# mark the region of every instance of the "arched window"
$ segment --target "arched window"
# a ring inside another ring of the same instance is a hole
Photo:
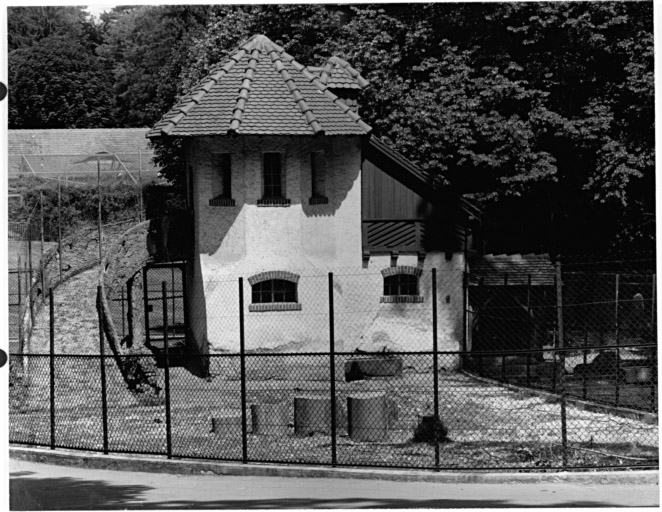
[[[406,295],[418,295],[418,282],[419,278],[417,276],[408,274],[397,274],[395,275],[384,277],[384,289],[383,296]]]
[[[249,311],[275,311],[300,310],[301,306],[298,302],[298,286],[299,276],[290,272],[280,271],[271,271],[258,274],[248,279],[249,283],[252,287],[251,300],[249,307]]]
[[[394,266],[383,270],[382,274],[384,278],[383,285],[383,295],[379,301],[385,303],[422,302],[424,299],[419,290],[419,279],[422,273],[420,268],[405,266]]]
[[[292,302],[297,302],[297,283],[280,279],[272,279],[256,283],[252,287],[252,303],[269,303]]]

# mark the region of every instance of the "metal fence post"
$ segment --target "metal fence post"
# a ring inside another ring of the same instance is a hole
[[[243,463],[247,463],[248,459],[247,440],[247,412],[246,408],[247,404],[246,381],[245,350],[245,333],[244,310],[244,298],[243,279],[241,276],[238,281],[239,285],[239,300],[240,344],[240,368],[241,390],[242,429],[242,459]]]
[[[335,343],[334,320],[334,304],[333,281],[333,273],[329,272],[328,276],[329,310],[329,340],[330,362],[330,388],[331,410],[331,462],[334,467],[337,463],[337,459],[336,404],[335,369]]]
[[[616,407],[620,406],[619,405],[620,399],[620,382],[621,380],[620,375],[621,371],[620,362],[620,350],[619,346],[616,346],[616,364],[615,387],[615,393],[614,402]]]
[[[537,348],[537,333],[538,329],[536,323],[532,321],[531,297],[532,275],[529,273],[527,283],[527,318],[533,323],[534,327],[533,333],[534,343],[535,348]],[[531,351],[529,350],[526,355],[526,387],[531,387]],[[532,347],[529,345],[529,349]]]
[[[168,460],[172,458],[172,442],[171,419],[171,407],[170,386],[169,357],[168,322],[167,299],[167,285],[166,281],[162,281],[162,298],[163,320],[163,336],[164,344],[165,366],[165,392],[166,434],[166,451]]]
[[[63,257],[62,250],[62,241],[61,218],[61,184],[60,177],[58,174],[58,248],[57,252],[58,254],[59,276],[59,283],[63,282],[62,281],[62,261]]]
[[[34,316],[34,309],[32,297],[33,275],[32,245],[32,219],[30,219],[30,223],[28,225],[28,234],[29,238],[28,243],[28,250],[29,272],[28,286],[26,291],[27,295],[28,304],[30,312],[31,326],[34,326],[35,319]]]
[[[97,286],[97,305],[98,319],[99,341],[100,363],[101,392],[102,400],[102,418],[103,440],[103,453],[108,455],[108,420],[107,397],[106,367],[103,327],[102,308],[102,291],[101,286]]]
[[[49,365],[50,387],[50,449],[55,450],[55,370],[54,355],[55,349],[54,320],[54,308],[53,289],[49,287]]]
[[[558,332],[557,343],[557,349],[562,349],[559,351],[560,371],[558,382],[560,389],[561,400],[560,404],[561,408],[561,428],[562,450],[562,463],[564,468],[567,467],[567,428],[566,405],[566,394],[563,376],[565,372],[564,332],[563,321],[563,308],[562,291],[563,285],[561,263],[560,257],[558,257],[556,263],[556,273],[555,277],[557,310],[557,328]],[[556,363],[554,367],[555,385],[556,383]]]
[[[434,418],[435,422],[439,422],[439,382],[438,359],[438,331],[437,302],[437,281],[436,268],[432,268],[432,317],[433,343],[433,396]],[[435,441],[435,468],[438,469],[440,464],[440,456],[439,443]]]
[[[125,300],[124,289],[124,285],[120,288],[121,296],[121,307],[122,329],[122,335],[123,339],[126,335],[125,316]]]
[[[619,319],[619,300],[620,276],[617,272],[615,275],[615,304],[614,315],[615,337],[616,345],[620,344]]]
[[[465,361],[468,343],[468,332],[469,324],[468,326],[469,318],[468,310],[469,304],[468,296],[469,290],[469,274],[465,271],[463,271],[463,330],[462,349],[463,355],[461,359],[461,369],[466,367]],[[466,267],[466,261],[465,264]]]
[[[22,306],[22,287],[21,282],[22,278],[21,273],[21,259],[19,254],[18,261],[17,279],[18,289],[18,313],[17,318],[18,326],[19,346],[19,350],[21,353],[24,351],[23,342],[23,325],[21,312]]]

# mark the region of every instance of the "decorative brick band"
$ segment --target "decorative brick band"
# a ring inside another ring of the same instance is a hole
[[[413,275],[419,278],[422,274],[422,269],[420,268],[409,266],[393,266],[385,269],[381,271],[384,278],[385,277],[400,274],[404,274]]]
[[[323,196],[314,196],[316,197],[311,197],[309,200],[309,205],[315,205],[328,204],[329,200],[327,197]]]
[[[282,302],[280,303],[263,303],[249,304],[249,312],[255,312],[278,311],[298,311],[302,309],[301,303],[287,302]]]
[[[220,206],[231,207],[235,206],[235,200],[231,198],[227,198],[219,197],[218,198],[210,199],[209,202],[209,206]]]
[[[275,197],[270,198],[266,197],[257,200],[257,206],[271,206],[290,207],[290,199]]]
[[[269,271],[260,273],[248,278],[248,281],[251,286],[257,283],[264,281],[276,279],[284,280],[296,283],[298,283],[300,276],[296,274],[290,272],[284,271]]]
[[[416,295],[393,295],[391,296],[382,296],[380,299],[380,303],[424,303],[424,296]]]

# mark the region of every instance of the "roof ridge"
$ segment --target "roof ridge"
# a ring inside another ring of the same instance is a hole
[[[247,64],[237,99],[233,110],[233,114],[228,131],[229,134],[236,134],[241,124],[250,92],[256,69],[260,59],[260,51],[256,48],[251,51],[251,55]]]
[[[191,110],[202,101],[204,97],[211,89],[216,84],[220,82],[223,76],[228,74],[231,69],[238,63],[245,54],[245,50],[240,50],[228,57],[226,62],[213,67],[207,75],[188,93],[183,96],[171,110],[170,113],[176,114],[169,119],[161,129],[161,133],[168,135]]]
[[[352,66],[345,60],[337,56],[333,55],[328,59],[327,63],[337,64],[349,73],[351,77],[355,79],[362,90],[370,85],[366,79],[362,77],[358,70],[357,70]]]
[[[281,59],[276,51],[271,51],[269,55],[276,71],[279,72],[288,90],[293,97],[295,102],[299,108],[309,126],[310,126],[314,134],[319,135],[323,135],[324,131],[322,127],[315,117],[314,113],[304,98],[294,80],[285,67]]]

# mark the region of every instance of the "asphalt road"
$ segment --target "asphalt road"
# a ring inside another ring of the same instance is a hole
[[[317,478],[313,479],[272,477],[200,475],[196,476],[101,470],[43,464],[10,459],[10,510],[210,509],[333,508],[474,508],[557,507],[650,507],[659,505],[659,486],[626,484],[616,485],[580,485],[568,483],[472,484],[453,484]]]

